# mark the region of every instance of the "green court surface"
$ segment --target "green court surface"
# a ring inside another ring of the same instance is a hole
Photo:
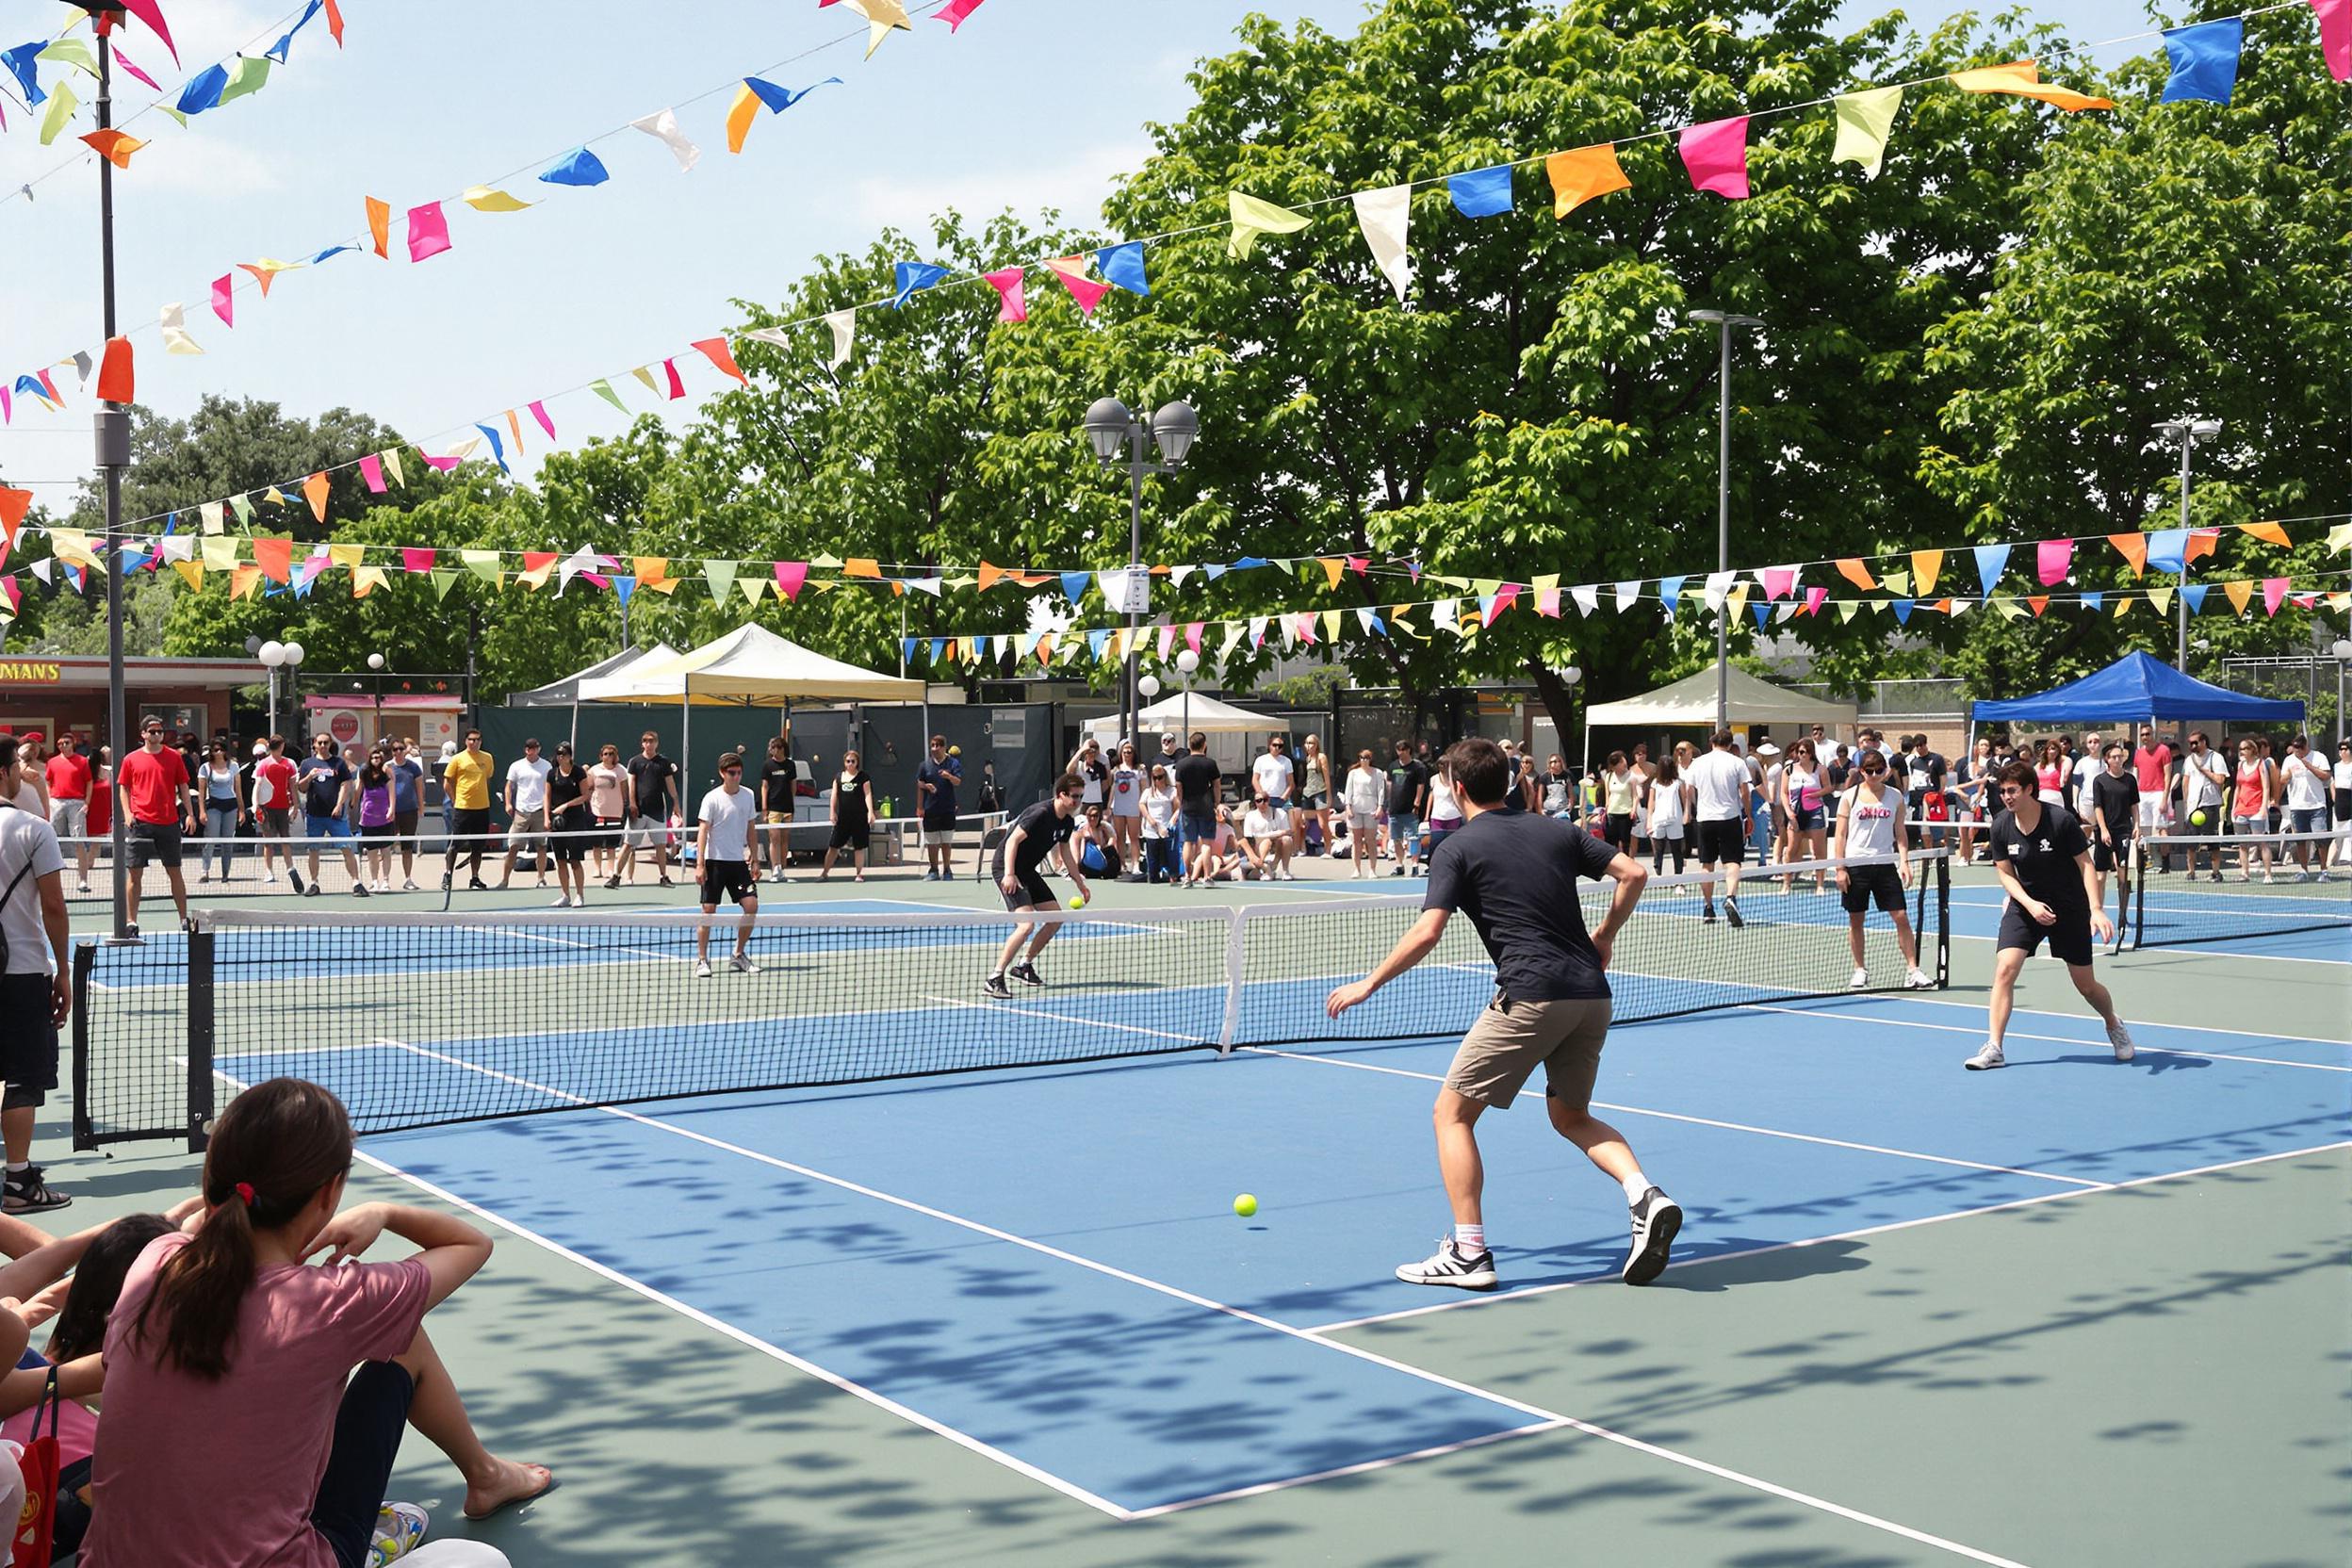
[[[2028,964],[2004,1074],[1960,1072],[1980,1034],[1991,943],[1956,926],[1949,991],[1837,1004],[1887,1022],[1856,1058],[1800,1011],[1736,1011],[1614,1036],[1602,1093],[1691,1112],[1636,1136],[1819,1115],[1796,1152],[1921,1150],[1919,1182],[2053,1172],[2026,1188],[1962,1188],[1904,1219],[1857,1225],[1843,1197],[1757,1200],[1795,1240],[1710,1252],[1704,1213],[1768,1182],[1764,1165],[1675,1146],[1670,1180],[1693,1217],[1684,1261],[1642,1291],[1601,1281],[1439,1301],[1396,1285],[1364,1312],[1274,1312],[1282,1332],[1436,1390],[1466,1387],[1527,1412],[1524,1429],[1428,1454],[1398,1453],[1255,1490],[1112,1516],[1001,1457],[1021,1443],[988,1429],[976,1444],[849,1387],[830,1364],[839,1325],[793,1313],[824,1254],[765,1255],[779,1226],[748,1188],[716,1196],[708,1271],[761,1270],[784,1328],[748,1333],[720,1315],[678,1310],[691,1282],[492,1225],[497,1256],[432,1322],[485,1438],[498,1452],[556,1466],[562,1490],[487,1527],[457,1524],[454,1473],[419,1441],[406,1449],[393,1490],[535,1568],[648,1563],[1437,1564],[1578,1559],[1682,1564],[2330,1565],[2352,1558],[2352,962],[2176,948],[2099,960],[2126,1018],[2147,1025],[2137,1064],[2114,1066],[2056,965]],[[1392,1241],[1334,1262],[1315,1234],[1348,1233],[1341,1211],[1273,1198],[1256,1233],[1231,1220],[1216,1245],[1311,1255],[1352,1290],[1425,1248],[1441,1213],[1426,1119],[1431,1047],[1354,1053],[1361,1073],[1299,1063],[1288,1135],[1312,1151],[1343,1133],[1369,1175],[1343,1196],[1374,1206]],[[77,1223],[168,1203],[188,1189],[194,1160],[157,1143],[68,1156],[60,1105],[41,1148]],[[1508,1269],[1557,1223],[1547,1194],[1610,1195],[1572,1157],[1491,1153],[1490,1214]],[[965,1161],[945,1190],[1019,1188],[1042,1129],[1010,1120],[949,1148],[911,1147],[879,1188],[914,1191],[928,1163]],[[1144,1149],[1200,1136],[1164,1093],[1128,1093],[1099,1138],[1099,1184],[1115,1188]],[[772,909],[821,894],[989,908],[989,889],[896,873],[856,884],[762,890]],[[1418,890],[1418,882],[1341,880],[1191,893],[1111,886],[1103,907]],[[1154,1278],[1152,1246],[1089,1228],[1090,1195],[1069,1192],[1070,1226],[1030,1233]],[[1779,1065],[1734,1117],[1688,1065],[1770,1052]],[[481,1135],[560,1158],[566,1114],[490,1124]],[[445,1198],[368,1164],[354,1175],[353,1196],[441,1203]],[[1133,1074],[1141,1086],[1255,1069],[1180,1058]],[[969,1342],[972,1379],[1001,1379],[1021,1345]],[[1542,1118],[1520,1111],[1494,1136],[1498,1152],[1536,1147]],[[424,1152],[402,1135],[363,1141],[362,1156],[413,1164]],[[2047,1104],[2049,1145],[2021,1152],[2011,1123]],[[891,1258],[908,1270],[958,1266],[946,1243]],[[823,1165],[817,1152],[783,1119],[785,1157]],[[460,907],[517,910],[515,898],[459,894]],[[877,1323],[916,1311],[883,1294],[869,1304]],[[644,1206],[612,1211],[615,1232],[647,1227]],[[454,1197],[503,1212],[517,1206],[458,1184]],[[1279,1376],[1250,1390],[1268,1408],[1287,1397]],[[586,1193],[572,1204],[575,1233],[598,1223]],[[1218,1426],[1196,1409],[1190,1430],[1214,1446]],[[651,1116],[698,1126],[689,1107],[654,1106]]]

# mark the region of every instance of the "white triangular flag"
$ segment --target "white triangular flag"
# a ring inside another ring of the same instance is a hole
[[[218,501],[202,503],[200,510],[202,531],[207,535],[219,535],[224,531],[224,503]]]
[[[909,589],[925,593],[936,598],[942,596],[944,582],[942,577],[935,576],[924,578],[914,578],[903,580],[905,586]]]
[[[163,537],[159,542],[161,559],[166,563],[192,561],[196,542],[194,537],[187,534],[173,534]]]
[[[52,575],[54,557],[44,557],[32,563],[29,569],[43,585],[53,585]]]
[[[1225,634],[1220,645],[1218,658],[1220,664],[1230,657],[1247,633],[1247,627],[1241,622],[1226,623]]]
[[[1723,609],[1727,595],[1737,574],[1728,570],[1707,574],[1703,596],[1709,609],[1719,612]]]
[[[1180,587],[1191,574],[1199,568],[1193,564],[1179,564],[1171,567],[1169,577],[1171,587]]]
[[[855,335],[856,312],[854,307],[826,314],[824,318],[830,329],[834,339],[834,355],[830,366],[837,370],[849,360]]]
[[[163,306],[159,315],[159,323],[168,353],[200,356],[204,351],[185,329],[185,313],[181,303],[171,303]]]
[[[658,139],[669,148],[682,171],[693,171],[701,155],[700,149],[681,133],[673,109],[665,108],[656,114],[644,117],[630,122],[631,126]]]
[[[1402,303],[1406,298],[1412,279],[1412,266],[1408,244],[1408,233],[1412,189],[1408,185],[1354,192],[1352,200],[1362,231],[1378,266]]]
[[[1630,610],[1640,597],[1642,583],[1638,580],[1622,580],[1615,583],[1616,608],[1620,614]]]
[[[1599,590],[1596,584],[1571,587],[1570,594],[1581,616],[1589,617],[1597,611]]]
[[[602,564],[600,558],[586,546],[579,547],[559,564],[559,597],[576,576],[584,571],[593,571]]]

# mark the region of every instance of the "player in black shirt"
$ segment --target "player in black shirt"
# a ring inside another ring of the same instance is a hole
[[[2139,795],[2136,774],[2130,769],[2130,751],[2118,741],[2103,748],[2103,771],[2093,777],[2089,791],[2091,812],[2089,825],[2093,838],[2094,897],[2099,906],[2103,907],[2106,877],[2111,871],[2115,875],[2118,893],[2115,932],[2107,949],[2111,956],[2119,950],[2130,900],[2131,853],[2137,823]]]
[[[1620,1132],[1591,1116],[1590,1103],[1612,1006],[1606,971],[1616,933],[1631,914],[1649,874],[1640,863],[1577,826],[1538,814],[1501,810],[1509,772],[1501,749],[1489,740],[1456,743],[1440,761],[1458,785],[1466,823],[1433,850],[1421,916],[1372,974],[1331,992],[1326,1013],[1336,1019],[1435,950],[1455,909],[1468,915],[1496,967],[1496,996],[1466,1035],[1438,1096],[1434,1116],[1441,1173],[1453,1209],[1454,1232],[1430,1259],[1399,1266],[1396,1275],[1408,1282],[1492,1290],[1498,1280],[1481,1220],[1483,1172],[1474,1125],[1487,1107],[1507,1108],[1537,1066],[1545,1070],[1550,1124],[1622,1186],[1629,1202],[1633,1242],[1621,1275],[1627,1284],[1646,1283],[1664,1268],[1682,1217],[1680,1208],[1647,1179]],[[1614,894],[1601,926],[1587,935],[1577,890],[1578,877],[1614,878]]]
[[[2117,1062],[2132,1061],[2135,1048],[2128,1030],[2115,1010],[2112,995],[2093,973],[2093,937],[2111,939],[2115,928],[2099,905],[2087,840],[2081,822],[2063,807],[2040,802],[2034,765],[2016,760],[1998,771],[1995,783],[2002,807],[1986,834],[1992,860],[2007,898],[2000,919],[1987,1043],[1963,1065],[1975,1071],[2005,1066],[2002,1041],[2013,1004],[2015,982],[2026,960],[2048,939],[2053,956],[2065,962],[2076,989],[2100,1015]]]
[[[793,817],[797,789],[797,770],[787,737],[777,736],[768,740],[766,759],[760,766],[758,785],[760,820],[768,826],[765,836],[772,882],[784,883],[790,858],[790,826]]]
[[[1184,848],[1185,887],[1207,886],[1213,877],[1217,861],[1217,810],[1220,804],[1221,774],[1216,762],[1206,755],[1206,734],[1196,730],[1189,738],[1189,753],[1170,770],[1179,794],[1180,822]]]
[[[1085,781],[1073,772],[1057,778],[1052,798],[1027,808],[1016,818],[995,852],[990,869],[1010,911],[1058,909],[1058,906],[1039,869],[1049,850],[1058,850],[1062,867],[1074,882],[1081,901],[1090,896],[1090,888],[1069,847],[1085,791]],[[1044,984],[1034,964],[1059,927],[1060,922],[1016,922],[983,988],[985,995],[1000,1000],[1010,996],[1006,974],[1033,987]],[[1018,965],[1013,961],[1023,940],[1034,930],[1027,955]]]
[[[635,858],[639,849],[651,849],[660,886],[674,886],[667,870],[669,829],[680,822],[678,765],[660,752],[658,736],[649,729],[641,736],[641,753],[625,765],[631,781],[636,815],[629,825],[617,874],[632,882]]]

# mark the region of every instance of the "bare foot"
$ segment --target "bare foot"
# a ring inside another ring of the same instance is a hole
[[[479,1481],[468,1481],[463,1510],[466,1519],[476,1521],[486,1519],[504,1508],[540,1496],[554,1486],[552,1471],[544,1465],[498,1460],[496,1472]]]

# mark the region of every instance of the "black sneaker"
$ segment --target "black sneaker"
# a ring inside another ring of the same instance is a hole
[[[4,1185],[0,1185],[0,1204],[8,1214],[40,1213],[65,1207],[72,1202],[72,1198],[48,1187],[39,1166],[27,1166],[24,1171],[7,1173]]]
[[[1725,919],[1731,927],[1736,929],[1744,927],[1744,923],[1735,899],[1728,897],[1723,901],[1723,908]]]
[[[369,896],[369,889],[363,883],[354,883],[351,889],[352,894],[356,897],[365,898]]]
[[[468,879],[468,890],[484,891],[491,890],[486,883],[477,876]]]
[[[1028,986],[1041,988],[1046,984],[1031,963],[1025,961],[1015,965],[1008,972],[1011,977]]]
[[[1498,1277],[1491,1249],[1473,1256],[1465,1255],[1451,1238],[1443,1241],[1429,1259],[1399,1266],[1395,1271],[1396,1277],[1406,1282],[1433,1285],[1447,1285],[1464,1289],[1483,1291],[1496,1288]]]
[[[609,890],[617,890],[621,884],[619,874],[615,874],[607,877],[604,886]]]
[[[1682,1224],[1682,1211],[1662,1190],[1652,1184],[1630,1208],[1631,1247],[1621,1275],[1624,1282],[1634,1285],[1644,1284],[1657,1278],[1668,1265],[1671,1245]]]
[[[990,975],[985,980],[982,988],[984,995],[993,999],[1009,999],[1012,993],[1003,975]]]
[[[1703,906],[1703,923],[1714,923],[1717,918],[1714,906],[1711,902]]]
[[[318,896],[321,890],[318,883],[311,883],[305,886],[302,886],[300,890],[303,896]]]
[[[289,885],[297,894],[304,894],[311,890],[306,890],[301,872],[289,868],[286,874]]]

